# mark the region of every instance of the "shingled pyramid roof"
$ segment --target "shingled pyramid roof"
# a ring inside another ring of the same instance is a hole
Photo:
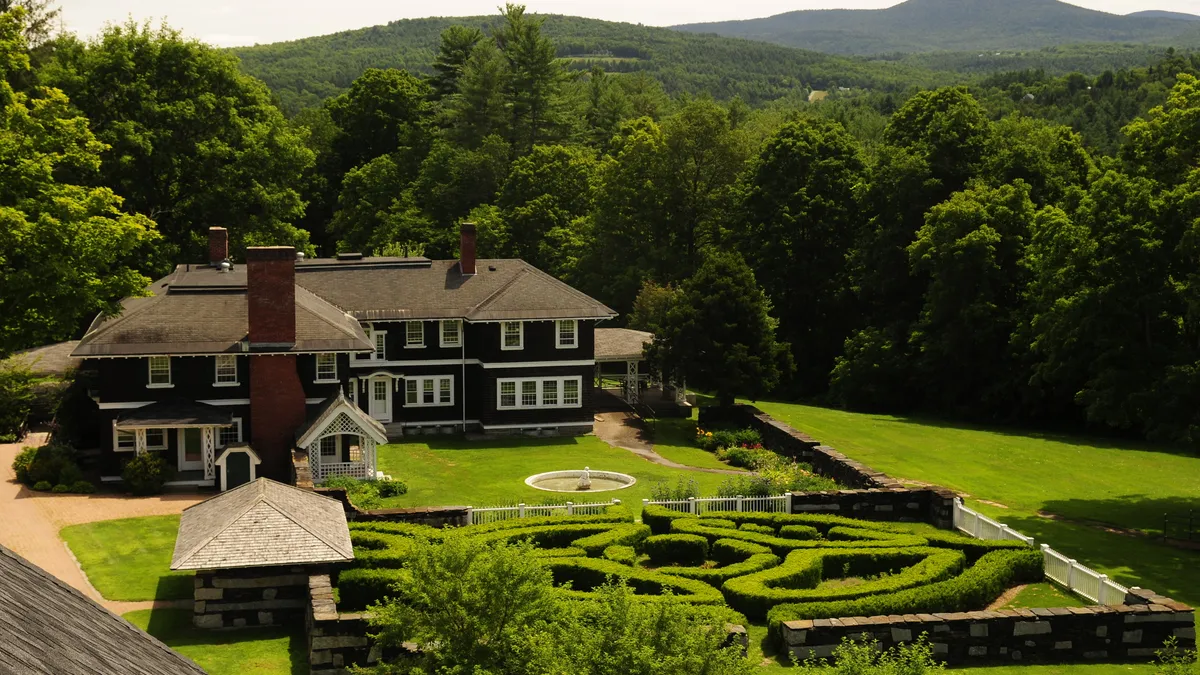
[[[182,514],[171,569],[212,569],[341,562],[353,560],[353,551],[342,503],[318,494],[264,478],[251,482],[185,509]]]
[[[205,671],[188,659],[3,546],[0,547],[0,673],[19,673],[33,675],[204,675]]]

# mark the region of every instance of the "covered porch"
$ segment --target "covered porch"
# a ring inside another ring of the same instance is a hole
[[[113,420],[113,450],[118,453],[127,452],[137,455],[153,452],[160,453],[165,461],[176,470],[175,480],[168,482],[170,486],[210,487],[216,485],[217,454],[231,430],[240,436],[238,424],[229,412],[201,403],[184,401],[180,402],[161,402],[130,410]]]
[[[376,458],[376,446],[387,442],[386,430],[381,423],[361,410],[339,390],[337,394],[327,399],[299,435],[296,446],[307,454],[313,482],[318,485],[335,476],[348,476],[358,479],[374,479],[378,477]]]
[[[596,328],[595,333],[595,386],[597,390],[599,406],[603,408],[605,399],[626,407],[648,406],[656,415],[690,415],[690,406],[686,397],[686,387],[682,384],[658,382],[652,377],[650,365],[645,357],[645,349],[654,339],[653,333],[622,328]]]

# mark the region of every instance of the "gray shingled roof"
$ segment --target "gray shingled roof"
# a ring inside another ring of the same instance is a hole
[[[179,266],[174,273],[155,282],[148,288],[149,296],[125,299],[120,315],[96,319],[71,355],[77,357],[171,354],[242,353],[249,328],[244,268],[223,274],[209,267]],[[359,323],[345,313],[297,285],[296,290],[296,343],[287,351],[296,352],[327,351],[368,351],[373,349]]]
[[[324,264],[320,259],[297,264],[297,283],[362,321],[456,318],[478,321],[590,318],[601,319],[616,316],[615,312],[600,302],[520,260],[477,260],[476,275],[462,276],[457,259],[433,261],[426,265],[408,264],[386,265],[369,258],[358,264]]]
[[[644,347],[653,341],[653,334],[648,332],[622,328],[596,328],[594,332],[595,340],[595,359],[600,360],[621,360],[642,359]]]
[[[232,414],[229,410],[198,402],[181,400],[158,402],[121,412],[116,419],[116,426],[122,428],[190,426],[233,426]]]
[[[191,661],[8,549],[0,545],[0,672],[27,675],[204,675],[205,671]]]
[[[342,562],[353,560],[353,551],[342,503],[318,494],[264,478],[258,479],[185,509],[182,514],[171,569],[211,569]]]
[[[79,359],[70,356],[79,341],[67,341],[30,349],[18,352],[9,357],[8,361],[22,364],[29,368],[36,374],[62,376],[68,371],[79,365]]]

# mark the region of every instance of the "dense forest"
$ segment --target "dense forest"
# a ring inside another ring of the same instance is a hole
[[[1200,24],[1194,23],[1195,16],[1160,13],[1140,13],[1126,16],[1093,10],[1056,0],[908,0],[883,9],[861,10],[833,9],[794,11],[763,18],[675,26],[679,30],[758,40],[829,53],[866,55],[893,52],[927,52],[931,51],[1040,49],[1064,44],[1102,42],[1191,47],[1200,46]]]
[[[95,311],[108,311],[177,261],[203,258],[203,232],[213,223],[230,227],[235,251],[258,243],[293,244],[310,253],[344,251],[453,257],[462,221],[477,223],[481,257],[521,257],[611,305],[627,323],[662,335],[653,362],[668,375],[729,395],[813,397],[858,409],[925,412],[978,420],[1086,426],[1190,443],[1200,440],[1200,276],[1200,197],[1195,118],[1200,112],[1200,58],[1169,52],[1145,67],[1056,76],[1036,69],[1002,73],[960,87],[827,90],[810,103],[807,88],[756,106],[739,97],[674,94],[658,74],[575,68],[537,18],[512,5],[486,25],[448,25],[421,70],[366,68],[342,92],[287,118],[264,83],[244,73],[235,57],[161,28],[117,24],[89,42],[69,36],[39,41],[21,9],[0,15],[1,217],[0,353],[76,336]]]

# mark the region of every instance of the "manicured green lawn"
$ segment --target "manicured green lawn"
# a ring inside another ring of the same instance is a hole
[[[1200,605],[1200,554],[1161,545],[1151,537],[1117,534],[1101,527],[1041,517],[1039,511],[1066,518],[1152,532],[1161,526],[1163,512],[1200,508],[1200,457],[1137,443],[1121,443],[1082,437],[986,428],[882,415],[861,414],[794,404],[758,402],[757,407],[855,458],[894,477],[939,484],[971,495],[970,506],[1127,585],[1150,588],[1193,605]],[[981,504],[978,500],[1000,503],[1007,508]]]
[[[687,466],[731,470],[741,470],[718,460],[715,454],[701,449],[694,444],[697,425],[694,419],[664,418],[664,419],[647,420],[653,441],[655,452],[667,459]]]
[[[63,528],[59,535],[70,547],[93,586],[107,599],[125,601],[191,599],[193,590],[193,572],[174,572],[169,569],[179,522],[179,516],[153,516],[148,517],[102,521]]]
[[[191,625],[192,613],[185,609],[156,609],[130,612],[124,615],[125,619],[159,639],[176,651],[194,661],[211,675],[301,675],[309,672],[308,668],[305,639],[300,626],[291,629],[281,628],[256,628],[222,631],[196,629]]]
[[[493,506],[524,502],[528,504],[607,501],[616,498],[638,509],[641,499],[650,497],[650,486],[659,479],[674,483],[679,476],[697,481],[702,495],[714,494],[724,475],[673,469],[644,460],[624,449],[612,448],[594,436],[565,438],[527,438],[468,440],[451,437],[430,437],[419,441],[381,446],[377,451],[380,470],[408,484],[408,494],[383,500],[386,506],[450,505]],[[560,493],[538,490],[525,485],[524,479],[533,474],[558,470],[581,469],[586,466],[594,470],[607,470],[630,474],[638,480],[634,486],[621,490],[593,493]]]
[[[1044,582],[1029,585],[1020,591],[1014,599],[1002,608],[1006,609],[1039,608],[1083,606],[1087,604],[1080,598],[1063,590],[1051,582]]]

